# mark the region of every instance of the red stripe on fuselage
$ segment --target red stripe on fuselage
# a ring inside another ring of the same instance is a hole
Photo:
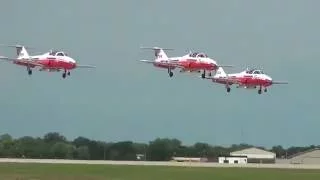
[[[260,86],[267,87],[273,84],[272,83],[270,80],[264,79],[248,77],[248,76],[246,77],[229,77],[229,84],[234,84],[232,83],[236,82],[241,85],[246,86]],[[216,78],[212,80],[217,83],[226,84],[228,82],[226,78]]]
[[[45,66],[45,67],[51,69],[49,68],[56,69],[54,68],[59,69],[74,69],[76,66],[76,64],[71,62],[67,62],[62,60],[56,59],[55,60],[51,59],[45,59],[41,60],[36,60],[36,62],[41,64]]]
[[[192,59],[187,59],[179,62],[180,66],[182,66],[184,69],[189,70],[206,70],[210,71],[218,69],[217,68],[217,66],[215,64],[203,62],[199,62]]]
[[[71,62],[67,62],[62,60],[56,59],[42,59],[40,60],[33,60],[33,62],[35,62],[44,66],[44,68],[49,69],[66,69],[68,70],[76,68],[76,64]],[[27,66],[28,66],[34,69],[35,65],[31,65],[25,62],[17,61],[13,62],[18,65]]]
[[[246,77],[241,77],[243,78],[239,78],[239,82],[244,85],[249,86],[261,86],[266,87],[271,85],[273,83],[270,80],[258,78]]]

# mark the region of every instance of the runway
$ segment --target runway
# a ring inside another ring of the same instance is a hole
[[[94,165],[92,164],[109,165],[126,165],[149,166],[169,166],[192,167],[219,167],[228,168],[232,167],[247,168],[269,168],[290,169],[320,169],[320,164],[264,164],[223,164],[208,162],[180,162],[160,161],[162,162],[154,161],[113,161],[105,160],[107,161],[101,160],[76,160],[54,159],[22,159],[4,158],[0,158],[0,163],[35,163],[58,164],[88,164]]]

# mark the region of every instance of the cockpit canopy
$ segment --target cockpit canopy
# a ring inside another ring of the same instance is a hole
[[[63,52],[64,51],[51,50],[49,54],[49,55],[54,56],[68,56],[67,53]]]
[[[250,69],[245,71],[247,72],[245,73],[250,74],[263,74],[265,73],[261,70],[257,69]]]
[[[198,57],[203,58],[207,58],[208,57],[205,53],[193,52],[195,53],[190,53],[190,57],[196,57],[194,58]]]

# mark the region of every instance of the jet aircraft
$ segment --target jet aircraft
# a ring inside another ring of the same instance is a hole
[[[67,75],[70,76],[70,72],[72,69],[79,68],[95,68],[95,66],[89,65],[80,65],[71,57],[65,52],[62,51],[52,50],[49,52],[42,54],[38,55],[30,56],[26,49],[26,47],[21,45],[7,45],[5,46],[11,47],[15,47],[17,56],[16,58],[11,58],[3,56],[0,56],[0,59],[3,60],[11,62],[14,64],[26,67],[29,75],[33,74],[32,73],[32,69],[38,67],[39,67],[39,71],[43,71],[56,72],[63,71],[62,78],[66,78]]]
[[[268,87],[275,84],[288,84],[288,82],[284,81],[274,81],[269,75],[265,74],[262,70],[253,68],[254,69],[248,69],[239,73],[228,74],[224,71],[222,67],[219,67],[216,74],[212,77],[210,77],[206,78],[211,80],[215,83],[224,84],[228,93],[231,89],[231,85],[236,84],[238,85],[237,88],[255,89],[258,88],[258,93],[260,94],[262,93],[262,89],[264,89],[264,92],[267,92],[267,87]]]
[[[156,67],[159,68],[163,68],[168,70],[169,77],[173,77],[173,73],[172,70],[179,68],[181,73],[182,72],[194,72],[201,73],[202,71],[201,78],[205,78],[207,74],[210,78],[212,76],[212,72],[215,72],[218,68],[219,67],[233,67],[232,65],[228,65],[222,66],[223,65],[218,65],[216,61],[209,57],[208,56],[207,54],[199,52],[190,52],[187,54],[180,57],[168,57],[164,50],[174,50],[169,48],[151,47],[141,47],[141,49],[150,49],[154,50],[155,54],[155,60],[141,60],[139,61],[152,64]]]

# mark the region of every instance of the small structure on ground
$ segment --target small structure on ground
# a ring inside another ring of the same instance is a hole
[[[227,156],[223,157],[219,157],[218,160],[219,163],[228,164],[247,164],[247,157],[240,156],[236,157],[238,156]]]

